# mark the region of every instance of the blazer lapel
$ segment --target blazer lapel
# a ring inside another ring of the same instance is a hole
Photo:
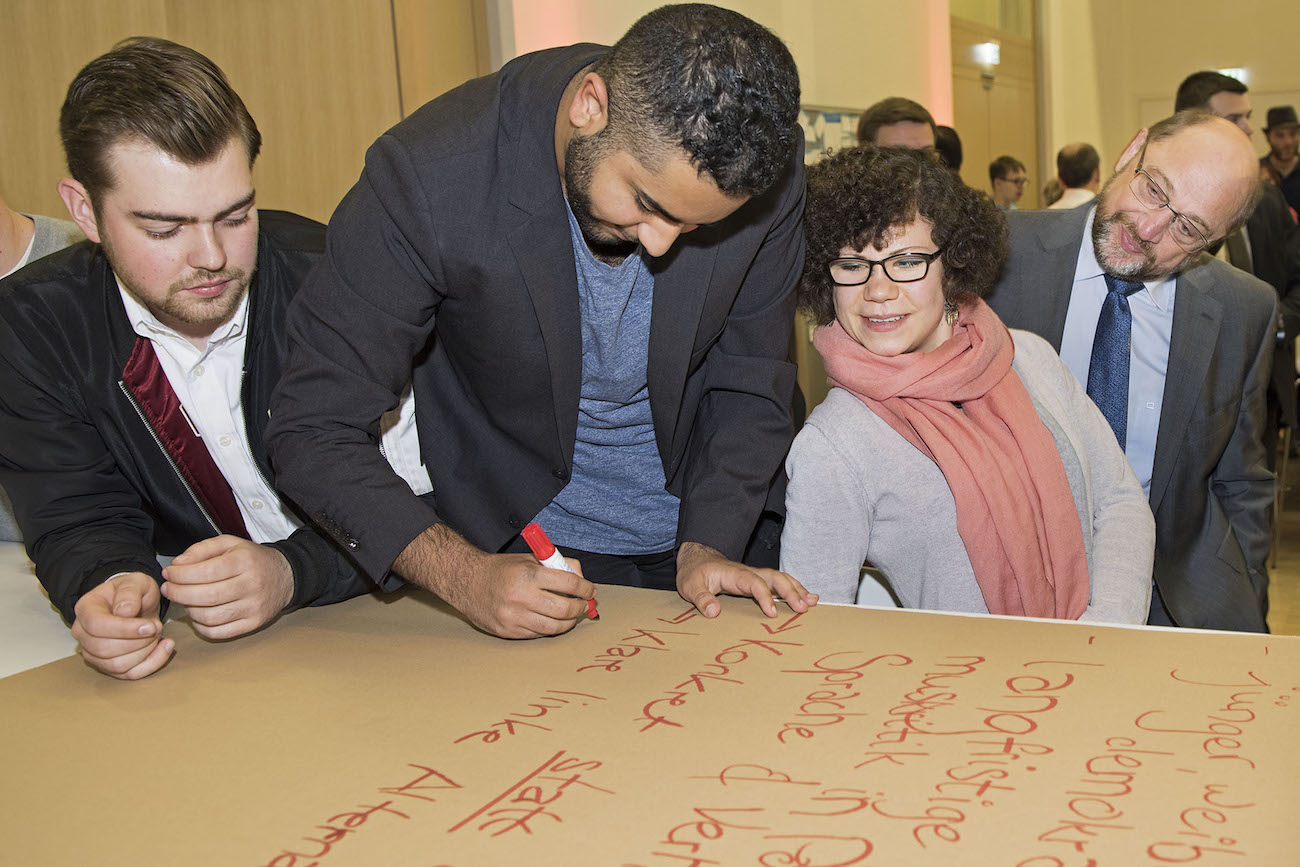
[[[649,262],[654,278],[651,328],[648,359],[648,384],[652,416],[662,460],[666,469],[670,464],[670,455],[678,450],[672,447],[687,374],[717,254],[717,244],[709,242],[705,232],[700,231],[701,239],[679,239],[665,256]]]
[[[1153,467],[1150,499],[1153,511],[1157,511],[1169,483],[1182,441],[1180,432],[1186,429],[1208,373],[1218,337],[1224,308],[1194,267],[1178,276],[1175,292],[1175,303],[1167,371]]]
[[[1041,252],[1034,257],[1030,279],[1040,285],[1044,298],[1050,301],[1038,307],[1038,327],[1028,329],[1044,336],[1059,353],[1061,346],[1083,231],[1091,208],[1083,207],[1061,212],[1043,212],[1037,235]],[[1058,219],[1054,213],[1062,214]]]
[[[546,352],[559,452],[566,461],[571,460],[576,433],[581,377],[581,338],[576,269],[567,218],[562,212],[558,215],[538,212],[510,234],[509,241],[515,257],[519,273],[531,299]]]
[[[581,332],[576,270],[567,214],[554,149],[554,108],[568,76],[552,82],[541,104],[523,125],[509,131],[518,133],[509,203],[528,216],[510,232],[508,240],[515,258],[518,274],[532,302],[546,352],[558,443],[556,448],[566,461],[571,461],[576,430],[581,381]]]

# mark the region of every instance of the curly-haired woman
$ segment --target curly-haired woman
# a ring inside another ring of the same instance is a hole
[[[1008,330],[981,298],[994,283],[1007,252],[1006,220],[986,195],[969,189],[924,151],[871,147],[842,150],[809,169],[805,225],[808,247],[799,305],[818,325],[814,343],[824,359],[832,389],[796,438],[786,464],[790,478],[780,566],[827,602],[892,603],[870,579],[858,593],[864,559],[881,572],[893,597],[905,607],[1129,623],[1145,623],[1150,598],[1154,526],[1148,503],[1109,426],[1050,344],[1028,332]]]

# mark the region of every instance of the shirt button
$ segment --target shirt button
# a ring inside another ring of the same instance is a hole
[[[218,440],[219,446],[223,448],[228,448],[231,444],[232,440],[229,435],[221,435]]]
[[[262,510],[264,507],[264,502],[259,499],[254,499],[251,501],[251,505],[254,510]]]
[[[1149,410],[1154,410],[1155,406],[1154,402],[1146,402],[1145,407]]]
[[[200,377],[204,374],[205,370],[204,366],[201,364],[199,364],[194,367],[193,372],[194,376]]]

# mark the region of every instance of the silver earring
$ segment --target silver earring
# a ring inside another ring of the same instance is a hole
[[[954,326],[958,320],[959,314],[959,310],[956,304],[951,301],[945,301],[944,306],[944,319],[949,326]]]

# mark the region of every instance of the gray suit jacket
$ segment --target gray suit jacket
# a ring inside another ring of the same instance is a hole
[[[1277,297],[1271,286],[1203,253],[1177,278],[1169,363],[1154,460],[1150,497],[1156,523],[1154,579],[1175,624],[1186,627],[1266,631],[1267,575],[1265,564],[1270,538],[1269,521],[1274,479],[1266,467],[1261,435],[1273,351]],[[1008,326],[1037,332],[1059,351],[1082,236],[1091,205],[1065,211],[1025,211],[1010,215],[1012,250],[1001,279],[987,300]]]

